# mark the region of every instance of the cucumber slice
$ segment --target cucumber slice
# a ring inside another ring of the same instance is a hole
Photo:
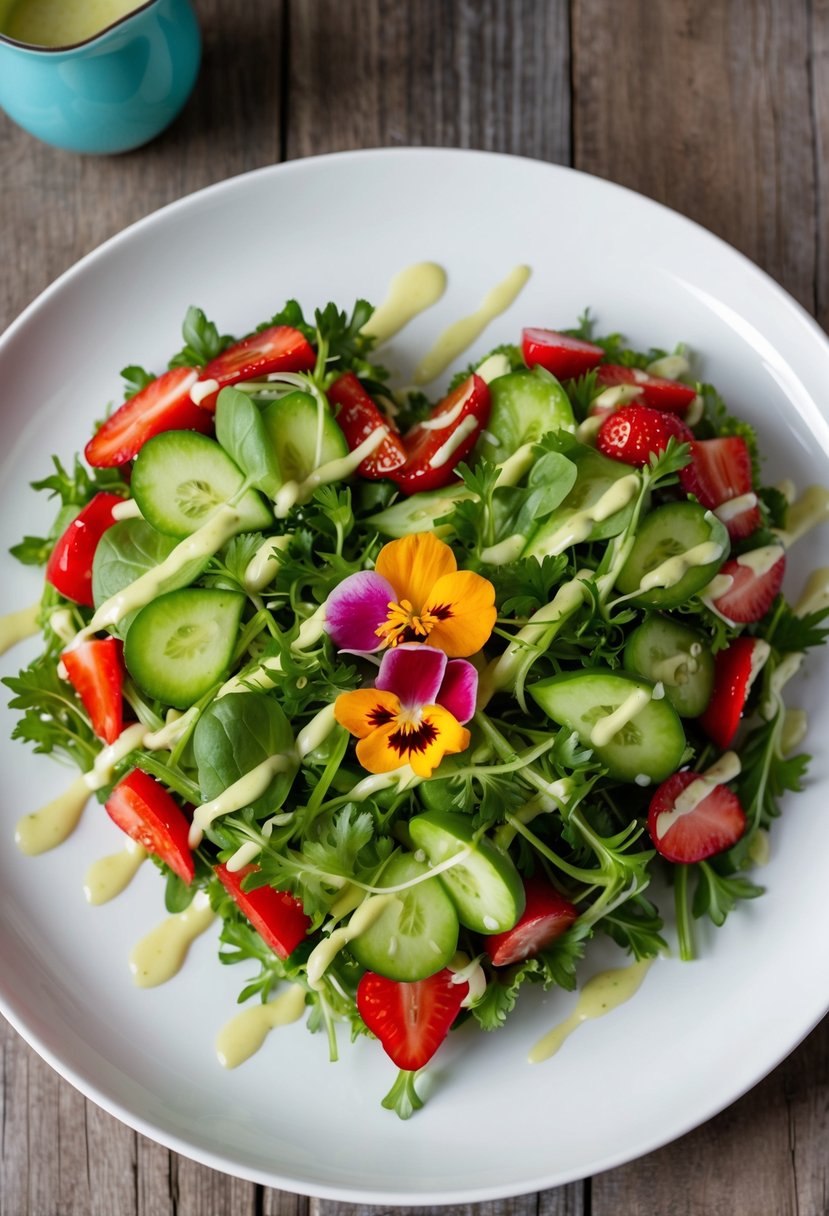
[[[573,430],[576,424],[568,396],[557,380],[551,376],[542,376],[529,371],[516,371],[493,379],[490,383],[491,412],[485,435],[479,440],[474,453],[474,459],[486,458],[500,463],[525,443],[536,442],[545,433],[563,428]]]
[[[700,635],[693,630],[666,617],[656,615],[650,617],[631,634],[624,649],[623,662],[625,669],[664,684],[666,695],[681,717],[696,717],[703,713],[709,703],[713,688],[714,676],[714,660],[710,650]]]
[[[187,709],[226,675],[234,651],[245,598],[242,594],[216,589],[184,588],[160,596],[141,610],[131,624],[125,644],[124,657],[126,667],[137,683],[148,695],[178,709]]]
[[[520,877],[510,858],[484,836],[476,840],[469,819],[465,815],[449,812],[431,811],[412,819],[408,826],[414,844],[423,849],[432,865],[436,865],[467,849],[471,850],[462,862],[442,872],[439,877],[454,903],[461,924],[479,933],[492,934],[507,931],[513,927],[523,913],[526,897]]]
[[[219,444],[206,436],[192,431],[168,431],[153,437],[144,444],[136,457],[132,473],[131,490],[145,519],[160,532],[182,539],[192,534],[207,521],[219,505],[233,498],[243,484],[243,474]],[[242,518],[238,531],[260,531],[272,525],[272,515],[257,492],[251,489],[246,492],[238,504],[238,510]]]
[[[423,492],[402,497],[390,507],[369,517],[366,522],[383,535],[398,538],[411,534],[426,531],[433,531],[438,537],[452,530],[442,525],[438,526],[435,522],[442,517],[450,514],[457,502],[475,495],[463,486],[453,485],[440,490]]]
[[[667,609],[678,607],[708,584],[728,556],[730,545],[727,528],[713,513],[696,503],[689,501],[664,505],[653,510],[641,523],[629,556],[617,579],[616,586],[622,594],[631,595],[635,602],[648,607]]]
[[[451,899],[437,877],[427,877],[416,885],[396,893],[395,901],[388,906],[371,926],[352,940],[348,948],[359,963],[371,971],[396,981],[411,982],[427,978],[446,966],[457,951],[459,927],[458,917]],[[384,871],[380,885],[391,887],[429,874],[429,867],[423,862],[419,862],[410,854],[399,854],[392,859]]]
[[[591,747],[613,779],[644,785],[661,782],[680,766],[686,745],[684,731],[676,711],[664,695],[659,699],[652,699],[658,689],[649,681],[603,668],[562,674],[537,683],[528,690],[552,720],[576,733],[584,746]],[[629,717],[607,741],[594,742],[595,727],[624,706],[631,712]]]
[[[575,444],[566,451],[567,458],[576,464],[577,474],[575,484],[558,508],[543,522],[530,538],[522,556],[542,557],[548,552],[547,546],[550,539],[578,513],[593,507],[617,481],[631,474],[631,467],[607,457],[586,445]],[[589,542],[610,538],[621,533],[628,524],[633,513],[635,498],[627,505],[604,520],[594,523],[588,538]]]
[[[264,411],[263,420],[276,454],[283,480],[300,482],[321,465],[348,455],[347,441],[329,409],[323,407],[308,393],[296,391],[270,403]]]

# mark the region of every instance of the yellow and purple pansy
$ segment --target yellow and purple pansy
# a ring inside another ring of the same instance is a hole
[[[418,641],[443,652],[451,658],[467,657],[479,651],[490,636],[496,617],[494,588],[489,581],[472,571],[458,571],[453,549],[430,533],[417,533],[386,544],[379,553],[374,571],[359,572],[346,578],[330,593],[326,605],[326,630],[338,649],[362,654]]]
[[[409,764],[418,776],[428,778],[445,755],[464,751],[469,746],[470,732],[463,726],[474,714],[478,679],[475,667],[464,659],[448,660],[446,654],[432,647],[403,642],[384,654],[374,687],[341,694],[335,702],[334,711],[337,721],[359,739],[356,754],[361,765],[371,773],[388,772]]]

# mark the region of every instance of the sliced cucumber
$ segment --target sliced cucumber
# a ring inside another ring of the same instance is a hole
[[[640,525],[630,554],[617,579],[616,586],[622,594],[631,595],[637,603],[650,607],[666,609],[678,607],[710,582],[728,555],[730,546],[727,528],[714,514],[697,503],[687,501],[658,507],[647,515]]]
[[[245,597],[239,593],[216,589],[184,588],[160,596],[141,610],[131,624],[125,644],[124,659],[128,670],[140,687],[151,697],[179,709],[187,709],[226,675],[234,651]]]
[[[428,877],[429,867],[423,862],[419,862],[410,854],[399,854],[392,859],[384,871],[380,886],[391,887],[419,878],[423,880],[395,894],[395,899],[368,928],[351,941],[349,948],[357,961],[370,970],[396,981],[411,982],[427,978],[446,966],[457,950],[459,926],[458,917],[451,899],[437,877]]]
[[[644,785],[661,782],[679,767],[686,747],[684,731],[676,711],[664,695],[659,699],[653,699],[659,688],[646,680],[604,668],[562,674],[536,683],[529,690],[536,701],[552,720],[576,733],[583,745],[591,747],[613,778]],[[594,740],[597,727],[620,709],[619,727],[609,739]]]
[[[714,678],[714,660],[709,648],[701,636],[691,629],[664,616],[654,615],[645,620],[629,637],[623,653],[624,668],[650,680],[663,682],[667,697],[682,717],[696,717],[703,713],[710,701]]]
[[[274,448],[283,481],[302,481],[319,466],[348,455],[348,446],[342,431],[335,421],[331,411],[307,392],[295,391],[268,404],[263,415],[265,426]]]
[[[566,453],[567,457],[577,465],[577,475],[575,484],[558,508],[546,519],[531,536],[522,556],[544,557],[549,540],[572,520],[576,514],[593,508],[616,482],[632,473],[631,467],[607,457],[586,445],[574,444]],[[633,511],[635,498],[604,520],[594,523],[587,541],[607,539],[621,533],[629,522]]]
[[[369,517],[366,522],[383,535],[398,538],[411,534],[426,531],[433,531],[439,536],[450,529],[437,525],[436,521],[442,517],[450,514],[457,502],[475,495],[463,486],[453,485],[440,490],[424,492],[402,497],[390,507]]]
[[[507,931],[515,925],[523,912],[525,904],[525,891],[519,875],[510,858],[485,837],[476,840],[468,817],[459,813],[432,811],[411,819],[409,829],[413,842],[424,851],[433,867],[464,851],[469,850],[463,860],[441,872],[439,877],[453,901],[461,924],[479,933],[492,934]]]
[[[547,374],[543,376],[529,371],[516,371],[493,379],[490,383],[491,411],[485,434],[479,441],[475,450],[475,459],[485,458],[500,463],[525,443],[535,442],[546,432],[563,428],[572,430],[576,425],[568,396],[557,380]]]
[[[159,531],[181,539],[192,534],[207,521],[219,505],[234,497],[243,484],[244,475],[219,444],[204,435],[191,431],[168,431],[151,438],[141,449],[136,458],[131,479],[131,489],[145,519]],[[271,526],[272,515],[258,493],[251,489],[244,494],[237,506],[241,519],[239,531],[259,531]]]

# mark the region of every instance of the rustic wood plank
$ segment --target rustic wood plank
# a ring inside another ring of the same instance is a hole
[[[539,1196],[533,1194],[509,1199],[469,1205],[449,1205],[438,1210],[446,1216],[584,1216],[583,1187],[578,1184],[545,1192]],[[311,1199],[309,1216],[379,1216],[388,1210],[380,1206],[358,1205]],[[400,1216],[432,1216],[437,1209],[426,1206],[412,1206],[393,1209]]]
[[[811,96],[814,127],[814,150],[817,187],[817,210],[815,227],[816,293],[816,315],[819,322],[825,329],[829,329],[829,0],[813,0],[811,15]]]
[[[280,74],[268,66],[282,62],[283,0],[257,6],[237,0],[195,0],[203,35],[203,63],[195,91],[177,121],[150,146],[116,157],[79,156],[40,144],[0,113],[0,152],[3,223],[0,227],[0,259],[15,272],[0,277],[0,330],[4,329],[29,301],[78,258],[124,227],[171,201],[219,180],[281,159]]]
[[[712,4],[705,0],[683,0],[657,5],[648,0],[631,0],[609,20],[606,0],[573,0],[574,162],[577,167],[636,189],[698,220],[758,262],[812,312],[815,307],[815,230],[816,198],[808,53],[810,32],[809,0],[763,0]]]
[[[395,0],[293,0],[290,6],[290,87],[286,114],[288,158],[351,148],[391,145],[459,146],[511,152],[569,164],[570,142],[568,9],[564,0],[541,4],[534,0],[425,0],[404,5]]]

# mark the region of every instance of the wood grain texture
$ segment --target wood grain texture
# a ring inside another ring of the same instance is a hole
[[[0,279],[0,328],[59,273],[110,235],[165,203],[215,181],[281,159],[357,147],[410,144],[485,148],[567,163],[633,187],[693,217],[741,248],[829,324],[829,0],[342,0],[195,0],[205,37],[204,65],[195,93],[173,128],[147,148],[118,158],[78,157],[39,145],[0,116],[0,252],[6,272]],[[705,1216],[818,1216],[829,1211],[826,1149],[829,1114],[829,1024],[823,1025],[761,1085],[715,1120],[665,1149],[593,1180],[510,1201],[440,1209],[453,1216]],[[8,1028],[4,1029],[0,1139],[0,1216],[214,1216],[368,1216],[383,1209],[310,1200],[234,1180],[178,1156],[136,1134],[79,1096]]]

